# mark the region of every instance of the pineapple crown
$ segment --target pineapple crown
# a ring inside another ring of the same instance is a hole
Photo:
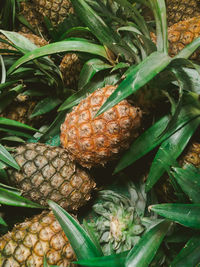
[[[146,195],[144,191],[144,186],[145,185],[141,184],[137,187],[132,181],[128,181],[127,186],[127,192],[124,194],[119,193],[112,190],[103,190],[99,192],[97,203],[93,204],[93,211],[99,215],[96,220],[91,221],[89,224],[92,228],[96,234],[102,247],[104,254],[108,255],[114,252],[119,253],[130,249],[140,240],[140,235],[144,232],[145,228],[142,224],[141,219],[143,217],[146,203]]]

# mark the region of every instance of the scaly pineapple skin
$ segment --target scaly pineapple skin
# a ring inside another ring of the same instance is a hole
[[[40,14],[35,10],[35,6],[31,3],[26,1],[24,2],[20,2],[20,11],[19,15],[23,16],[32,27],[35,32],[38,33],[38,31],[44,35],[46,32],[45,28],[42,22],[41,21]],[[32,31],[24,25],[22,24],[20,24],[18,30],[19,31],[25,33],[32,33]]]
[[[175,24],[168,28],[168,32],[169,50],[169,55],[173,57],[174,56],[178,54],[185,46],[189,44],[196,38],[200,36],[200,15],[199,17],[195,17],[187,20],[185,21],[181,21]],[[197,50],[196,52],[192,54],[191,59],[198,60],[199,62],[199,51]],[[151,38],[154,43],[156,43],[156,35],[153,33],[151,33]]]
[[[15,226],[12,231],[6,234],[0,238],[0,266],[5,267],[43,267],[44,256],[45,256],[49,265],[55,265],[65,267],[73,267],[77,266],[70,262],[77,260],[71,246],[61,227],[58,222],[55,218],[52,212],[45,211],[40,214],[35,216],[31,219],[27,219],[22,223]]]
[[[87,202],[90,198],[91,191],[96,185],[87,172],[83,170],[70,160],[67,152],[63,148],[51,146],[39,143],[27,143],[16,148],[12,155],[21,168],[19,172],[11,167],[7,171],[10,180],[13,185],[22,190],[22,194],[23,196],[44,206],[47,206],[47,199],[51,199],[67,210],[76,210]]]
[[[170,26],[180,21],[182,21],[186,20],[190,18],[196,17],[200,15],[200,2],[197,0],[166,0],[167,16],[168,21],[168,25]]]
[[[140,127],[142,114],[141,109],[131,106],[125,99],[118,104],[96,118],[93,118],[99,109],[116,88],[116,86],[108,85],[105,87],[97,90],[91,94],[85,99],[81,101],[79,105],[73,108],[72,112],[66,115],[65,121],[61,126],[61,144],[69,153],[72,159],[73,159],[83,166],[89,168],[93,166],[103,165],[109,161],[115,159],[120,152],[128,147],[130,143],[138,134],[138,128]]]
[[[74,53],[67,53],[63,58],[59,66],[63,77],[64,85],[68,88],[77,88],[78,84],[78,80],[81,69],[82,68],[82,64],[80,60],[76,54]]]
[[[64,20],[69,14],[73,14],[74,12],[74,10],[70,1],[66,0],[33,0],[33,2],[35,6],[36,11],[42,15],[43,16],[45,16],[49,18],[54,26],[64,21]]]
[[[194,143],[192,143],[189,147],[187,151],[183,156],[180,161],[181,165],[184,166],[186,164],[191,164],[195,166],[197,168],[199,168],[200,166],[200,144],[196,142]]]

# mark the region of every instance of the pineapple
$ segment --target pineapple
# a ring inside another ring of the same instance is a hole
[[[129,250],[139,241],[141,234],[145,231],[145,226],[143,225],[141,220],[144,214],[145,207],[146,203],[146,196],[144,188],[144,183],[136,187],[132,181],[130,181],[126,184],[125,189],[126,189],[125,194],[119,193],[114,190],[105,190],[99,191],[98,197],[96,202],[92,208],[94,214],[89,215],[86,219],[88,222],[89,227],[91,227],[100,243],[104,254],[109,255],[114,253],[118,253]],[[119,189],[120,185],[116,188]]]
[[[196,142],[192,144],[191,144],[188,149],[184,156],[181,158],[180,162],[183,167],[186,164],[191,164],[195,166],[197,168],[199,168],[200,166],[200,144]]]
[[[51,21],[53,25],[53,26],[57,26],[59,23],[63,22],[66,17],[70,15],[68,14],[73,14],[74,12],[71,2],[67,0],[33,0],[33,3],[35,7],[35,10],[44,17],[48,17]]]
[[[117,154],[128,147],[130,143],[138,134],[138,128],[140,127],[142,114],[140,109],[130,105],[127,100],[124,100],[103,114],[94,119],[96,113],[106,100],[116,88],[116,86],[108,85],[103,88],[97,90],[91,94],[85,99],[81,101],[79,105],[73,108],[72,112],[67,115],[64,122],[61,126],[61,143],[71,157],[73,159],[83,166],[89,168],[93,166],[103,165],[109,161],[116,158]]]
[[[77,260],[71,246],[60,225],[54,216],[52,212],[45,211],[40,214],[35,216],[31,219],[27,219],[22,223],[15,226],[12,231],[6,234],[0,238],[0,266],[13,267],[43,267],[44,257],[46,257],[48,264],[66,267],[69,266],[77,266],[71,263],[72,261]]]
[[[43,121],[43,118],[41,121],[41,116],[30,119],[29,117],[32,113],[37,103],[37,100],[29,97],[24,96],[26,95],[19,94],[13,102],[9,105],[0,113],[0,117],[5,117],[9,119],[15,120],[19,122],[27,124],[31,126],[36,127],[40,125]]]
[[[196,38],[200,36],[200,15],[199,17],[195,17],[184,21],[181,21],[175,24],[168,28],[168,32],[169,50],[169,55],[173,57],[174,56],[180,52],[185,46],[189,44]],[[197,60],[199,60],[199,54],[198,49],[192,56],[191,58]],[[156,35],[153,33],[151,33],[151,37],[152,41],[156,43]]]
[[[20,172],[10,167],[7,171],[11,184],[22,190],[22,194],[23,196],[44,206],[47,206],[47,199],[50,199],[56,202],[65,209],[70,210],[76,210],[87,202],[90,198],[90,194],[95,185],[95,183],[87,172],[74,164],[69,158],[68,154],[63,148],[51,146],[39,143],[26,143],[16,148],[12,155],[21,168]]]
[[[81,62],[77,55],[74,53],[69,53],[65,55],[62,60],[59,67],[63,76],[64,85],[69,88],[76,88],[77,86],[79,76],[82,66]]]
[[[37,34],[38,30],[41,34],[45,34],[45,29],[42,23],[40,18],[40,14],[36,12],[34,5],[31,3],[26,1],[24,2],[20,2],[20,10],[19,15],[24,17],[28,23],[32,26],[33,29]],[[31,33],[31,30],[24,25],[22,24],[20,24],[18,29],[20,32],[27,33]]]
[[[200,16],[200,2],[197,0],[166,0],[167,15],[168,21],[168,25],[170,26],[180,21],[186,20],[193,17]]]

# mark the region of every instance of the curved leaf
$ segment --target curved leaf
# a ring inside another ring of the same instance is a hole
[[[99,59],[95,58],[86,62],[83,67],[80,74],[79,78],[79,82],[78,86],[79,90],[83,88],[92,78],[96,73],[102,70],[108,69],[113,67],[112,66]]]
[[[16,161],[15,160],[7,150],[0,144],[0,160],[7,164],[8,165],[18,170],[20,170],[20,168]]]
[[[200,246],[200,235],[196,235],[198,236],[193,236],[185,245],[178,255],[177,255],[173,261],[170,265],[170,267],[184,267],[193,266],[197,266],[198,263],[200,263],[200,252],[199,254]]]
[[[158,205],[153,205],[149,207],[149,209],[166,218],[172,220],[185,226],[190,227],[196,229],[200,229],[200,204],[156,204]]]
[[[152,227],[149,231],[145,233],[139,241],[129,253],[127,256],[126,262],[125,263],[125,267],[144,267],[149,266],[149,265],[154,257],[159,247],[171,224],[169,221],[163,220],[161,222]]]
[[[15,193],[10,190],[5,189],[0,187],[0,203],[2,204],[14,206],[23,207],[34,208],[38,208],[43,209],[44,207],[25,198]]]
[[[163,131],[170,120],[170,116],[164,116],[136,139],[136,141],[132,144],[128,150],[121,158],[115,169],[114,174],[115,174],[127,167],[146,154],[162,142],[166,137],[166,135],[161,138],[159,138],[159,137]]]
[[[158,180],[163,174],[165,171],[169,169],[170,165],[172,165],[185,148],[188,142],[200,123],[200,117],[196,117],[198,118],[192,120],[187,124],[172,135],[166,140],[163,142],[158,151],[154,159],[150,169],[146,184],[146,191],[149,191],[152,187]]]
[[[154,52],[151,54],[146,58],[140,64],[136,65],[134,69],[128,74],[125,80],[121,82],[117,88],[111,95],[98,111],[96,115],[96,117],[114,106],[127,97],[135,92],[143,86],[153,78],[159,73],[170,63],[172,59],[167,55],[165,53],[159,52]]]
[[[77,38],[77,41],[75,38],[72,40],[70,39],[68,40],[57,42],[43,46],[25,54],[25,55],[16,61],[10,68],[7,72],[8,75],[12,73],[15,69],[19,68],[21,65],[37,58],[45,56],[56,53],[66,52],[73,51],[84,52],[97,55],[103,57],[108,60],[107,56],[106,51],[103,46],[92,43],[85,40],[81,40]]]
[[[55,97],[54,98],[50,97],[47,97],[43,99],[39,102],[38,103],[35,107],[32,113],[29,117],[32,118],[36,116],[38,116],[46,113],[51,111],[52,110],[60,104],[61,104],[62,101],[59,99]]]
[[[199,37],[195,39],[194,40],[194,41],[188,45],[183,48],[174,58],[174,60],[177,58],[187,58],[191,56],[200,45],[200,37]]]
[[[179,168],[172,168],[172,174],[184,192],[189,196],[190,200],[194,203],[200,203],[200,173],[195,170],[195,167],[191,166],[187,166],[183,168],[185,169]]]
[[[102,44],[108,48],[117,55],[119,54],[125,55],[127,59],[132,58],[133,58],[133,55],[130,49],[120,36],[114,31],[110,25],[106,25],[105,21],[103,21],[101,17],[83,0],[71,0],[72,5],[73,5],[75,10],[79,17],[91,31]]]
[[[2,117],[0,117],[0,126],[4,126],[20,128],[26,130],[34,131],[34,132],[38,131],[38,130],[34,128],[20,122],[13,120]]]
[[[61,226],[67,237],[79,261],[84,259],[84,260],[96,257],[98,257],[102,256],[102,251],[99,251],[99,250],[92,241],[90,237],[87,233],[75,219],[68,213],[62,208],[54,202],[49,200],[48,203]]]
[[[74,263],[79,264],[82,266],[86,266],[101,267],[109,267],[113,266],[116,267],[120,267],[124,266],[125,260],[128,253],[128,251],[126,251],[121,253],[112,255],[99,257],[93,258],[86,260],[81,260]]]
[[[3,220],[4,219],[0,217],[0,225],[7,226],[6,222]]]

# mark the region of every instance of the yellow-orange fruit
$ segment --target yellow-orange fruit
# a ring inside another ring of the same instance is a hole
[[[11,267],[43,267],[44,257],[46,257],[48,265],[55,265],[65,267],[75,267],[76,265],[71,262],[76,260],[76,258],[72,248],[60,225],[54,216],[52,212],[45,212],[35,216],[31,219],[28,219],[21,223],[15,226],[11,232],[9,232],[0,238],[0,266]]]
[[[104,165],[109,161],[116,158],[116,157],[122,150],[127,149],[131,142],[138,134],[138,128],[140,127],[142,114],[140,109],[131,105],[126,99],[122,101],[107,111],[95,118],[94,117],[98,110],[113,92],[116,88],[116,86],[108,85],[103,88],[97,90],[81,101],[79,105],[73,108],[72,112],[67,115],[65,120],[61,127],[61,144],[68,152],[72,159],[73,159],[82,165],[89,168],[93,166]]]

